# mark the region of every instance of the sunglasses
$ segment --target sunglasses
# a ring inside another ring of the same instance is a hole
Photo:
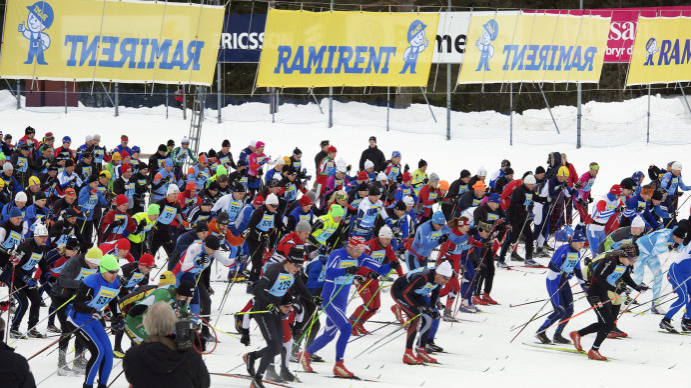
[[[120,270],[115,270],[111,271],[106,271],[110,274],[117,275],[119,271]]]
[[[265,204],[268,206],[274,207],[278,207],[278,204]]]
[[[442,278],[445,280],[450,280],[450,277],[444,276],[442,274]]]
[[[589,169],[594,170],[599,170],[599,165],[594,165],[589,167],[591,168]]]
[[[145,268],[152,269],[155,267],[153,266],[144,266]]]

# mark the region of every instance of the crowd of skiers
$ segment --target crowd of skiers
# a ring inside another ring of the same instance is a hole
[[[116,148],[105,148],[99,135],[86,136],[85,143],[73,148],[69,135],[58,145],[50,131],[40,141],[30,126],[15,144],[8,133],[0,144],[0,269],[0,282],[11,290],[1,305],[13,313],[7,329],[11,338],[45,337],[38,325],[46,319],[48,331],[62,334],[58,346],[58,375],[85,374],[85,387],[106,386],[115,357],[126,357],[122,344],[125,334],[133,345],[151,342],[143,324],[147,309],[158,301],[170,304],[180,320],[189,321],[195,334],[180,342],[198,353],[217,340],[211,331],[211,266],[214,259],[229,269],[221,310],[233,285],[246,282],[247,306],[235,317],[242,344],[250,345],[250,318],[256,321],[267,347],[243,356],[254,387],[264,387],[264,380],[295,381],[288,362],[298,361],[306,372],[314,372],[312,363],[323,361],[316,353],[336,338],[335,376],[357,378],[343,363],[349,337],[369,333],[365,325],[381,307],[382,290],[390,280],[393,313],[407,332],[403,362],[407,364],[435,363],[434,353],[444,352],[435,335],[441,321],[454,321],[458,313],[477,313],[480,307],[499,303],[491,297],[496,267],[509,268],[512,260],[533,268],[540,265],[535,258],[551,258],[547,267],[547,292],[554,310],[535,334],[541,342],[552,343],[545,331],[556,323],[555,343],[569,343],[562,333],[574,309],[569,279],[575,275],[597,313],[598,322],[570,335],[575,347],[582,351],[581,336],[598,333],[588,357],[604,360],[598,349],[605,338],[625,334],[614,325],[626,292],[648,290],[642,282],[645,265],[653,274],[654,313],[665,314],[660,305],[663,254],[673,250],[683,252],[672,265],[667,276],[679,296],[659,326],[672,332],[671,319],[688,301],[690,273],[688,220],[676,220],[681,190],[691,189],[682,182],[680,162],[670,162],[665,170],[650,165],[647,184],[643,172],[636,171],[608,189],[592,192],[600,167],[594,161],[580,177],[563,153],[549,153],[547,165],[516,175],[508,159],[490,174],[483,166],[473,174],[464,168],[450,184],[428,169],[427,161],[419,159],[413,172],[397,150],[387,159],[372,136],[355,172],[329,141],[322,141],[312,167],[297,147],[285,157],[269,158],[262,141],[253,141],[234,158],[229,140],[222,140],[219,150],[195,153],[185,137],[177,148],[173,139],[159,146],[146,162],[124,134]],[[51,299],[47,317],[39,321],[43,293]],[[351,287],[361,304],[348,314]],[[67,361],[69,342],[74,334],[75,355]],[[682,330],[691,330],[691,316],[683,316]],[[526,246],[524,258],[516,252],[520,241]],[[591,257],[584,257],[584,249],[589,246]],[[26,330],[21,327],[28,310]],[[108,332],[115,336],[113,347]]]

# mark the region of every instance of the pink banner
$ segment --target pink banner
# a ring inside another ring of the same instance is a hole
[[[604,62],[609,63],[628,63],[630,59],[634,44],[637,22],[639,15],[645,17],[666,17],[691,16],[691,6],[683,6],[681,7],[635,8],[599,9],[573,10],[525,10],[524,13],[572,14],[577,16],[584,15],[594,15],[606,17],[611,17],[610,32],[608,37],[607,50],[604,57]]]

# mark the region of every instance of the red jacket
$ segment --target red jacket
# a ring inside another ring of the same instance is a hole
[[[390,262],[399,261],[397,256],[395,254],[393,249],[390,244],[385,248],[381,247],[377,237],[365,243],[367,244],[367,248],[365,253],[371,256],[374,260],[380,264],[385,264]],[[363,266],[362,265],[356,274],[361,276],[365,276],[373,271]],[[400,266],[396,270],[399,277],[403,276],[403,272]]]
[[[442,198],[441,193],[439,189],[430,189],[430,184],[423,186],[420,191],[419,198],[419,203],[421,203],[424,209],[423,216],[426,217],[430,215],[432,211],[432,207],[438,200]]]
[[[501,201],[500,205],[503,211],[507,210],[510,204],[510,200],[511,196],[517,187],[519,187],[522,183],[521,179],[517,179],[512,181],[505,185],[502,192],[500,196],[502,201]]]
[[[123,237],[123,234],[126,229],[130,233],[134,233],[136,229],[137,225],[129,214],[120,212],[116,209],[113,209],[106,214],[102,222],[101,231],[103,235],[100,241],[102,243],[116,241]],[[123,225],[109,229],[116,219],[116,218],[126,220]]]
[[[104,255],[109,254],[114,255],[117,259],[121,258],[118,253],[118,251],[116,247],[117,243],[117,241],[113,241],[115,242],[106,243],[99,245],[98,248],[102,251]],[[128,254],[124,257],[123,258],[127,259],[127,261],[131,263],[136,261],[129,251],[128,250]]]
[[[285,257],[287,257],[291,248],[296,247],[301,248],[304,246],[305,242],[298,237],[298,233],[294,231],[282,238],[277,247],[276,251]]]

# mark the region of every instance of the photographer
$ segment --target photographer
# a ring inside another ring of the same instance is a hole
[[[177,319],[171,306],[165,302],[157,302],[148,309],[143,321],[144,327],[149,336],[141,345],[130,348],[126,354],[123,365],[126,378],[133,388],[148,388],[163,387],[167,388],[182,387],[206,388],[210,386],[210,377],[207,369],[200,355],[192,349],[178,350],[178,346],[171,335],[175,329]]]

